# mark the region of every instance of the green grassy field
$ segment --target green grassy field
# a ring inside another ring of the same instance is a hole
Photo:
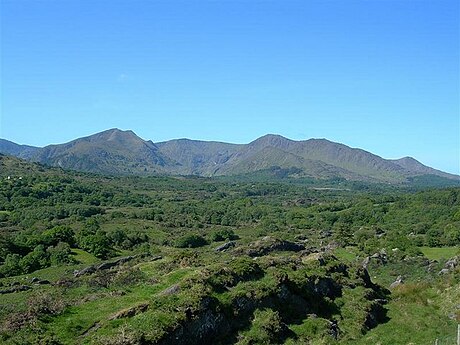
[[[460,254],[460,247],[456,246],[454,247],[420,247],[420,249],[425,256],[429,259],[432,260],[436,260],[447,259]]]

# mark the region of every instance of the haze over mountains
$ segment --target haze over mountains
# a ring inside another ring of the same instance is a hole
[[[46,146],[42,148],[16,144],[0,138],[0,153],[11,155],[43,164],[81,171],[109,174],[139,174],[143,175],[158,174],[213,176],[248,174],[269,169],[285,169],[290,176],[297,177],[330,178],[338,177],[350,180],[391,183],[402,183],[418,176],[430,175],[439,178],[460,181],[460,176],[447,173],[428,167],[410,157],[393,160],[387,160],[366,151],[323,139],[311,139],[303,141],[294,141],[278,135],[266,135],[255,140],[248,144],[234,144],[218,142],[181,139],[155,143],[149,140],[143,140],[130,130],[111,129],[90,136],[77,139],[63,144]]]

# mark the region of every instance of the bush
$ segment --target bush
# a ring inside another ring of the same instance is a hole
[[[202,236],[195,234],[188,234],[190,235],[185,235],[181,237],[175,241],[175,247],[180,248],[195,248],[203,246],[207,244],[207,242]]]
[[[8,254],[5,259],[4,265],[0,266],[0,276],[11,276],[18,275],[22,273],[22,269],[20,266],[20,262],[21,258],[20,255],[16,254]]]
[[[74,263],[75,261],[73,257],[71,255],[71,250],[69,244],[64,242],[60,242],[54,247],[48,247],[47,251],[49,255],[51,265],[57,265],[55,266],[62,264]]]
[[[57,245],[60,242],[65,242],[71,245],[75,245],[74,232],[70,227],[66,226],[56,226],[51,229],[47,230],[42,233],[41,240],[42,243],[48,246],[52,245],[53,246]]]
[[[238,238],[235,234],[233,230],[229,229],[223,229],[215,231],[210,235],[210,240],[214,242],[221,241],[230,240],[234,240]]]
[[[131,286],[143,281],[146,280],[146,276],[139,268],[135,267],[128,267],[119,270],[113,278],[111,284],[122,287]]]
[[[250,330],[244,334],[242,340],[237,343],[243,345],[262,344],[280,344],[286,332],[286,327],[280,317],[278,312],[270,309],[264,310],[256,310],[254,313],[254,318]]]
[[[23,273],[29,273],[39,269],[47,267],[49,264],[49,258],[45,250],[43,245],[38,245],[33,251],[29,253],[20,260],[20,266]]]

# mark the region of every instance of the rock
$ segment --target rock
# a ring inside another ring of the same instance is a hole
[[[326,277],[317,277],[313,283],[312,290],[316,294],[322,296],[326,296],[332,299],[341,295],[342,291],[342,287],[334,280],[332,278]]]
[[[319,237],[323,239],[326,238],[331,237],[332,235],[332,231],[330,230],[324,230],[319,233]]]
[[[92,273],[96,272],[96,267],[94,266],[90,266],[85,268],[84,268],[81,270],[75,270],[74,273],[74,277],[77,277],[88,274],[92,274]]]
[[[436,269],[436,267],[438,263],[436,260],[429,260],[427,267],[427,271],[430,272],[431,272]]]
[[[449,273],[450,271],[449,269],[445,268],[441,269],[438,273],[438,275],[444,275]]]
[[[85,268],[81,270],[75,270],[74,272],[74,276],[77,277],[88,274],[91,274],[97,271],[103,270],[107,270],[117,266],[128,262],[134,259],[141,257],[145,257],[148,255],[144,254],[138,254],[138,255],[123,257],[111,262],[105,262],[97,265],[93,265]],[[163,258],[160,256],[154,256],[151,261],[153,261]]]
[[[386,317],[386,311],[382,303],[379,303],[374,300],[374,303],[372,303],[369,310],[365,320],[364,325],[366,329],[370,329],[375,327],[380,323],[384,321]]]
[[[179,285],[177,284],[176,284],[162,291],[160,294],[161,295],[165,296],[177,294],[181,290]]]
[[[373,288],[374,286],[374,285],[371,280],[370,276],[367,269],[363,267],[362,268],[358,268],[357,273],[357,277],[359,277],[363,282],[365,287],[368,288]]]
[[[329,252],[333,251],[338,248],[340,247],[339,243],[335,241],[332,241],[325,246],[321,248],[321,251],[325,252]]]
[[[132,317],[136,315],[144,312],[148,309],[149,305],[149,303],[141,303],[141,304],[125,309],[119,311],[110,317],[109,316],[109,320],[114,320],[123,318]]]
[[[37,277],[33,277],[31,280],[32,283],[41,285],[50,284],[50,281],[46,280],[42,280]]]
[[[382,250],[376,253],[372,254],[369,258],[369,260],[373,260],[380,264],[385,264],[387,261],[387,255],[385,249],[382,249]]]
[[[326,263],[326,261],[323,253],[312,253],[305,256],[302,256],[302,261],[303,263],[307,263],[313,261],[318,261],[318,262],[320,266],[324,266]]]
[[[393,289],[400,285],[404,283],[402,276],[398,276],[396,280],[392,283],[392,285],[391,283],[389,288],[392,289]]]
[[[338,326],[338,322],[336,320],[332,320],[330,323],[330,327],[329,334],[336,340],[337,340],[340,332],[340,330]]]
[[[36,283],[40,285],[45,285],[50,284],[50,281],[46,280],[40,280]]]
[[[306,248],[303,244],[287,241],[277,239],[267,236],[259,240],[255,241],[249,245],[249,249],[246,250],[246,254],[251,257],[258,257],[266,255],[271,252],[276,251],[291,251],[298,252],[303,250]]]
[[[219,252],[224,251],[227,249],[234,247],[237,244],[233,241],[229,241],[215,248],[215,251]]]
[[[122,296],[126,295],[126,292],[125,292],[121,290],[117,290],[110,292],[110,296]]]
[[[7,289],[1,290],[0,289],[0,294],[6,294],[18,292],[25,291],[32,289],[30,286],[24,285],[16,285]]]
[[[446,262],[444,267],[450,270],[451,270],[455,269],[458,265],[460,260],[459,257],[460,256],[457,256],[450,259]]]
[[[96,265],[96,270],[106,270],[114,267],[118,265],[118,260],[114,262],[106,262],[101,264],[97,266]]]
[[[123,257],[116,260],[112,262],[107,263],[110,264],[114,265],[107,268],[110,268],[128,262],[134,258],[133,256],[126,256],[128,257]]]
[[[371,259],[368,255],[363,261],[362,263],[362,267],[365,269],[367,269]]]
[[[56,286],[69,288],[75,285],[76,281],[72,279],[61,279],[57,281],[53,284]]]

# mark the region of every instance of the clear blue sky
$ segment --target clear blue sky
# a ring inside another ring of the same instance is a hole
[[[215,1],[71,0],[53,1],[1,0],[1,110],[0,137],[20,143],[40,146],[64,142],[110,128],[132,129],[141,137],[155,141],[184,137],[195,139],[245,143],[267,133],[281,134],[292,139],[325,138],[370,151],[386,158],[398,158],[409,154],[426,164],[449,172],[460,173],[459,74],[459,4],[458,0],[402,1],[306,1]]]

